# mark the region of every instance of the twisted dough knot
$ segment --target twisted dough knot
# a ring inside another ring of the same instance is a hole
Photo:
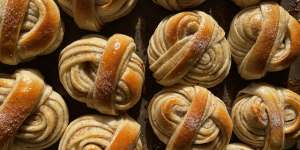
[[[154,96],[149,105],[148,110],[150,122],[155,133],[161,141],[167,144],[167,150],[200,149],[224,149],[230,140],[232,131],[232,122],[226,108],[225,104],[206,89],[196,86],[179,86],[173,88],[165,89]]]
[[[65,48],[60,55],[59,68],[61,82],[70,95],[75,99],[86,104],[90,107],[95,109],[105,114],[116,115],[121,111],[128,110],[136,104],[140,98],[144,79],[144,66],[142,61],[135,53],[136,48],[133,39],[125,35],[115,34],[107,41],[100,37],[88,37],[75,42]]]
[[[174,85],[178,83],[186,85],[192,85],[196,84],[207,87],[212,87],[223,81],[226,77],[228,75],[231,63],[229,45],[227,41],[224,37],[225,34],[222,28],[208,15],[200,11],[194,12],[183,12],[167,18],[162,21],[158,26],[150,41],[148,49],[148,53],[150,68],[154,73],[152,74],[159,84],[166,86]]]
[[[79,26],[79,28],[88,30],[97,31],[101,30],[102,26],[106,23],[111,22],[124,16],[130,13],[134,8],[138,0],[58,0],[58,1],[60,5],[66,13],[75,18],[74,19],[75,23]]]
[[[182,0],[153,0],[153,2],[159,5],[160,5],[166,9],[173,11],[177,11],[182,10],[186,8],[194,7],[199,5],[206,1],[207,0],[184,0],[186,1]]]
[[[253,84],[240,92],[237,98],[237,101],[233,108],[232,112],[232,116],[234,127],[234,131],[237,136],[241,140],[245,143],[250,145],[256,148],[262,148],[265,150],[274,150],[286,148],[291,147],[298,139],[300,135],[300,118],[299,114],[300,110],[300,96],[293,92],[287,89],[280,88],[276,88],[269,85],[263,84]]]
[[[240,75],[245,79],[257,79],[261,78],[269,71],[273,72],[282,70],[288,67],[296,58],[300,51],[300,26],[298,22],[276,3],[264,3],[259,6],[249,8],[242,11],[235,17],[232,23],[228,39],[230,44],[233,57],[239,68]]]
[[[259,4],[262,0],[232,0],[235,4],[241,7],[247,7],[253,5]]]
[[[142,144],[140,138],[139,139],[140,133],[140,125],[128,116],[114,117],[94,115],[87,115],[89,116],[84,116],[77,119],[70,123],[65,132],[60,142],[58,150],[105,150],[142,150]]]
[[[47,86],[42,79],[31,71],[24,70],[20,70],[12,76],[4,75],[0,75],[0,150],[13,149],[26,149],[30,150],[45,149],[55,143],[62,135],[68,124],[68,111],[65,102],[59,94],[53,91],[51,87]]]
[[[58,8],[53,0],[1,0],[0,5],[0,62],[7,64],[14,65],[32,58],[39,55],[44,55],[48,54],[52,52],[58,47],[62,40],[63,36],[63,31],[62,24],[60,18],[60,13]]]

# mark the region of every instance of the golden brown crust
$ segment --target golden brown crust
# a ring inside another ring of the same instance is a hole
[[[28,6],[29,0],[8,0],[5,9],[2,20],[0,33],[0,58],[4,60],[1,61],[8,61],[5,63],[13,63],[17,61],[16,58],[16,48],[22,23],[23,20]]]
[[[251,49],[248,54],[244,59],[244,63],[240,66],[240,74],[264,74],[264,70],[265,71],[268,64],[267,64],[270,58],[271,54],[274,49],[273,47],[273,43],[275,42],[278,29],[279,21],[279,8],[273,5],[266,5],[268,4],[261,6],[262,11],[262,15],[265,19],[266,18],[262,24],[261,30],[256,40],[256,42]]]
[[[237,136],[241,140],[245,143],[250,145],[253,147],[261,149],[270,149],[279,150],[285,148],[291,147],[300,136],[299,132],[300,126],[300,117],[298,113],[300,110],[300,96],[293,92],[286,89],[276,88],[266,84],[254,84],[246,88],[241,91],[234,106],[232,112],[232,116],[234,125],[234,131]]]
[[[107,150],[134,150],[137,146],[139,138],[140,132],[140,126],[138,123],[131,121],[127,121],[121,125],[123,126],[121,127],[116,131],[119,134],[115,134],[115,135],[112,139],[112,141],[110,145],[108,146]]]
[[[281,7],[275,3],[270,2],[268,3],[263,3],[259,6],[251,7],[240,12],[234,19],[231,26],[228,38],[230,44],[233,57],[239,68],[239,72],[242,78],[250,80],[262,78],[268,72],[279,71],[288,67],[296,58],[300,52],[300,46],[299,42],[300,32],[300,24]]]
[[[0,74],[0,147],[1,150],[14,149],[29,149],[27,150],[46,149],[57,141],[62,135],[68,123],[68,111],[65,103],[61,96],[55,92],[50,87],[45,84],[39,75],[31,70],[20,70],[12,76],[8,75]]]
[[[281,60],[281,62],[273,64],[273,68],[279,67],[281,65],[285,66],[289,66],[296,58],[299,55],[300,51],[300,43],[297,41],[300,41],[300,31],[299,22],[295,19],[291,19],[288,25],[288,33],[290,34],[291,42],[291,49],[290,53],[285,59]]]
[[[155,95],[151,101],[148,108],[149,118],[152,127],[155,133],[161,141],[168,145],[166,149],[172,150],[177,149],[212,149],[216,148],[220,149],[224,149],[230,140],[232,129],[232,123],[224,103],[213,95],[206,89],[196,86],[179,86],[167,89],[166,89]]]
[[[117,84],[120,79],[120,73],[122,68],[124,67],[125,63],[133,53],[134,49],[130,48],[130,44],[134,43],[133,42],[133,39],[127,36],[119,34],[114,34],[108,41],[106,47],[103,52],[98,68],[95,84],[96,89],[96,93],[95,93],[100,102],[101,103],[107,107],[107,109],[114,109],[113,107],[112,100],[114,92],[116,89]],[[129,84],[138,84],[135,82],[133,82]]]
[[[172,70],[168,72],[157,72],[153,74],[159,78],[161,78],[157,76],[163,76],[164,78],[164,82],[169,83],[167,82],[172,82],[172,80],[179,76],[182,76],[182,73],[186,71],[186,67],[190,65],[191,63],[196,61],[201,57],[202,57],[211,39],[213,32],[213,23],[208,19],[197,31],[187,45],[189,45],[185,51],[179,55],[179,53],[173,53],[172,49],[168,52],[171,54],[166,54],[158,59],[155,64],[156,65],[151,65],[151,68],[156,68],[156,66],[161,65],[170,66],[175,60],[168,61],[164,64],[163,64],[166,59],[165,57],[171,57],[177,55],[181,57],[177,60],[177,61]],[[190,13],[186,12],[187,13],[182,13],[174,16],[170,20],[166,25],[167,27],[165,33],[166,31],[166,38],[169,39],[170,44],[174,44],[179,39],[176,39],[177,35],[181,35],[184,34],[185,27],[190,23],[190,19],[183,19],[183,18],[194,14]],[[164,73],[168,73],[165,76]],[[196,19],[198,18],[193,18]],[[163,67],[165,66],[160,66]]]
[[[15,86],[2,105],[1,104],[0,111],[0,149],[4,148],[5,145],[7,145],[9,140],[14,137],[18,130],[25,120],[31,113],[35,107],[38,103],[40,98],[42,95],[44,87],[44,82],[35,76],[26,72],[21,72],[21,74],[17,75],[17,80]]]
[[[265,149],[282,149],[284,141],[284,133],[283,129],[284,121],[282,112],[278,111],[280,108],[280,106],[278,104],[276,92],[274,89],[267,87],[263,88],[265,89],[261,88],[256,89],[256,92],[252,94],[259,95],[263,99],[265,104],[268,109],[269,126],[268,126],[266,138],[268,139],[268,142],[266,142]]]
[[[40,0],[42,1],[34,0],[5,0],[3,8],[3,17],[0,23],[0,61],[6,64],[15,65],[21,62],[32,58],[38,55],[44,55],[49,53],[55,50],[62,40],[63,32],[60,17],[59,10],[56,5],[52,0]],[[22,29],[27,25],[26,22],[28,21],[26,15],[29,15],[31,19],[36,18],[33,24],[30,28]],[[30,11],[31,7],[36,7],[36,12]]]
[[[157,28],[154,34],[152,35],[148,49],[148,55],[150,67],[154,77],[159,84],[166,86],[170,86],[176,84],[192,85],[196,84],[208,87],[212,87],[222,82],[229,72],[231,62],[229,45],[227,41],[224,37],[225,33],[211,17],[203,12],[197,11],[193,12],[183,12],[167,18],[162,21]]]
[[[111,22],[120,18],[128,14],[132,11],[136,4],[138,0],[100,0],[102,1],[96,0],[58,0],[59,3],[65,12],[74,17],[74,19],[77,25],[82,29],[94,31],[100,31],[102,27],[105,23]]]
[[[142,144],[140,138],[140,125],[135,121],[128,116],[121,116],[117,117],[96,115],[89,115],[80,117],[71,122],[68,127],[61,140],[59,146],[58,150],[68,150],[72,149],[81,150],[91,150],[95,149],[96,150],[100,149],[113,150],[142,150]]]
[[[204,90],[206,89],[199,89],[196,94],[193,100],[189,109],[180,125],[179,125],[171,138],[168,143],[167,148],[167,149],[174,150],[178,150],[189,149],[192,144],[194,138],[197,133],[198,128],[200,127],[201,123],[204,113],[208,96],[207,94],[209,94]]]
[[[97,17],[95,4],[95,0],[84,0],[86,1],[78,0],[73,0],[74,22],[75,21],[78,26],[83,29],[93,28],[97,29],[101,29],[102,24]]]
[[[60,13],[57,7],[53,1],[49,0],[43,0],[44,6],[44,10],[42,11],[47,12],[41,14],[40,19],[41,19],[32,30],[31,32],[27,33],[27,35],[24,35],[24,38],[20,39],[19,44],[20,42],[20,47],[25,50],[27,55],[32,53],[32,54],[36,53],[36,51],[44,50],[48,48],[51,43],[56,39],[57,34],[61,32],[61,26]]]
[[[136,47],[133,39],[125,35],[115,34],[108,41],[100,37],[90,37],[75,42],[66,47],[62,52],[60,56],[59,68],[60,72],[60,79],[65,88],[71,96],[75,99],[85,103],[90,107],[95,109],[105,114],[116,115],[134,106],[139,100],[141,95],[144,79],[144,66],[142,61],[135,53]]]

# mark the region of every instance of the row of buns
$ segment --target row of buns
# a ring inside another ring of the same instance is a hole
[[[166,149],[170,150],[195,149],[223,149],[230,150],[241,149],[259,149],[278,150],[292,147],[299,140],[300,134],[300,95],[284,88],[274,87],[270,85],[262,83],[250,85],[239,92],[236,98],[230,115],[223,101],[214,95],[207,89],[199,86],[189,86],[179,85],[166,88],[154,95],[148,107],[148,113],[149,121],[155,134],[162,142],[166,144]],[[80,117],[74,120],[69,124],[69,118],[68,109],[62,97],[49,86],[45,84],[40,74],[36,71],[23,69],[18,71],[12,75],[6,75],[2,74],[0,77],[0,150],[13,149],[46,149],[60,139],[59,150],[86,150],[97,149],[124,150],[143,149],[141,137],[141,125],[126,114],[122,114],[118,116],[100,115],[88,115]],[[233,131],[242,143],[237,143],[229,144]]]
[[[0,19],[1,23],[0,49],[1,53],[0,52],[1,63],[12,65],[16,65],[22,62],[30,60],[37,56],[49,54],[56,50],[63,40],[64,32],[64,25],[61,19],[59,9],[53,0],[21,0],[23,1],[15,0],[4,0],[0,2],[1,15]],[[114,21],[130,13],[134,8],[138,0],[117,0],[105,1],[89,0],[85,1],[79,0],[58,0],[57,2],[66,13],[73,17],[75,22],[79,28],[92,31],[100,31],[102,27],[105,23]],[[198,6],[206,0],[191,0],[187,2],[183,1],[169,0],[154,0],[154,2],[170,10],[181,10],[186,8]],[[236,4],[242,7],[258,4],[261,0],[233,0]]]
[[[214,87],[225,79],[229,72],[231,65],[231,56],[238,66],[238,70],[242,78],[249,80],[263,78],[267,72],[273,72],[280,71],[287,68],[295,60],[299,53],[300,49],[298,42],[300,35],[300,26],[297,20],[290,15],[289,13],[276,3],[263,3],[260,5],[251,7],[244,9],[235,16],[232,23],[226,39],[224,31],[212,17],[202,11],[183,12],[167,17],[160,22],[149,42],[148,54],[150,69],[158,83],[164,86],[170,86],[179,83],[187,85],[196,84],[206,87]],[[2,4],[0,36],[0,62],[6,64],[15,65],[21,62],[29,60],[36,56],[49,54],[55,50],[60,44],[63,38],[63,27],[57,6],[52,0],[47,0],[40,2],[24,0],[20,3],[15,0]],[[72,44],[80,50],[80,47],[73,43],[65,49],[72,49]],[[83,43],[89,40],[80,40],[76,43]],[[103,46],[104,42],[102,37],[94,37],[100,38]],[[80,22],[88,23],[90,21],[85,20]],[[127,5],[118,1],[120,5]],[[64,52],[60,55],[64,56]]]

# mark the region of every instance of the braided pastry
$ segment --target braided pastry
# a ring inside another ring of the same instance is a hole
[[[75,99],[86,104],[90,107],[95,109],[105,114],[116,115],[121,111],[127,110],[134,106],[139,100],[141,95],[144,78],[144,66],[142,60],[135,53],[136,46],[132,38],[119,34],[113,35],[107,42],[104,38],[98,37],[87,37],[77,41],[69,45],[61,52],[59,64],[59,69],[60,79],[67,92]]]
[[[235,17],[232,23],[228,39],[234,60],[238,64],[239,74],[245,79],[258,79],[263,77],[268,71],[273,72],[282,70],[288,67],[296,58],[300,51],[300,24],[285,10],[277,4],[269,2],[271,3],[264,3],[259,6],[249,8],[242,11]]]
[[[166,86],[170,86],[178,83],[186,85],[192,85],[197,84],[206,87],[212,87],[218,84],[224,80],[228,74],[230,69],[231,61],[229,45],[224,36],[225,34],[223,30],[216,22],[213,18],[201,11],[196,11],[194,12],[183,12],[167,18],[162,21],[158,26],[150,41],[148,49],[148,54],[150,66],[150,70],[154,72],[153,75],[159,84]]]
[[[60,14],[59,10],[57,6],[53,0],[1,0],[0,3],[0,62],[5,64],[14,65],[32,58],[39,55],[45,55],[50,53],[54,51],[60,44],[62,40],[64,31],[63,33],[62,23],[60,19]]]
[[[246,88],[241,91],[238,96],[236,103],[233,108],[232,112],[232,116],[234,127],[234,131],[237,136],[241,140],[245,143],[250,145],[256,148],[262,148],[266,150],[277,150],[290,147],[299,139],[300,135],[300,96],[293,92],[287,89],[280,88],[276,88],[266,84],[253,84]]]
[[[95,115],[87,115],[89,116],[84,116],[77,119],[70,123],[65,132],[60,142],[58,150],[119,150],[142,150],[142,144],[140,138],[139,139],[140,133],[140,125],[128,116],[116,117],[103,116]]]
[[[259,4],[262,0],[233,0],[234,3],[240,7],[247,7],[253,5]]]
[[[166,9],[173,11],[177,11],[182,10],[186,8],[194,7],[199,5],[206,1],[207,0],[187,0],[183,1],[177,0],[153,0],[153,2],[159,5],[160,5]]]
[[[148,107],[149,119],[155,133],[161,141],[167,145],[167,150],[200,149],[224,149],[230,141],[232,130],[232,122],[225,105],[222,101],[206,89],[198,86],[179,86],[167,89],[160,92],[153,97]]]
[[[82,29],[94,31],[99,31],[105,23],[111,22],[129,14],[134,8],[138,0],[58,0],[59,3],[63,10],[68,14],[73,17],[76,24]]]
[[[24,149],[29,150],[37,150],[46,148],[57,142],[62,135],[68,124],[68,111],[65,103],[62,97],[49,86],[45,84],[43,80],[37,75],[31,71],[27,70],[20,70],[12,76],[0,74],[0,149],[5,150],[9,149],[14,150]]]

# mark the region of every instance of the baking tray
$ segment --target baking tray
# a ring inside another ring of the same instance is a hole
[[[65,28],[65,33],[63,42],[55,52],[46,56],[39,57],[29,62],[23,63],[17,66],[0,65],[0,72],[12,74],[16,70],[20,68],[31,68],[39,70],[44,76],[46,83],[52,86],[54,90],[61,94],[65,100],[69,110],[70,122],[75,119],[83,115],[92,114],[98,114],[97,111],[87,108],[85,104],[78,102],[70,97],[63,87],[59,80],[58,71],[58,60],[60,51],[69,44],[74,41],[79,39],[83,36],[90,34],[97,34],[109,37],[115,33],[122,33],[130,36],[134,38],[137,45],[137,53],[143,60],[146,66],[146,77],[141,100],[135,107],[128,111],[128,114],[137,120],[142,126],[142,133],[141,137],[144,149],[155,150],[163,150],[166,146],[159,141],[153,132],[147,116],[147,106],[149,101],[155,93],[162,89],[162,87],[155,83],[150,70],[148,68],[149,66],[147,58],[147,48],[149,40],[155,29],[161,20],[165,17],[177,13],[168,11],[159,6],[154,4],[151,0],[139,0],[134,10],[128,15],[116,21],[106,24],[100,32],[92,32],[81,30],[77,27],[72,18],[67,15],[61,10],[61,16],[63,20]],[[287,69],[283,71],[274,73],[268,73],[267,76],[262,79],[253,81],[246,81],[242,79],[237,72],[236,66],[233,62],[230,73],[223,83],[215,87],[210,89],[213,93],[224,101],[230,113],[233,102],[238,91],[245,87],[252,82],[265,82],[277,86],[288,87],[289,73],[291,72],[293,76],[297,71],[297,65],[294,65],[293,69]],[[222,27],[228,33],[231,21],[240,8],[236,6],[229,0],[209,0],[200,6],[189,10],[201,10],[211,15]],[[56,150],[59,144],[57,143],[49,148],[49,150]],[[232,141],[234,142],[238,142],[237,138],[233,134]],[[297,149],[295,147],[291,149]]]

